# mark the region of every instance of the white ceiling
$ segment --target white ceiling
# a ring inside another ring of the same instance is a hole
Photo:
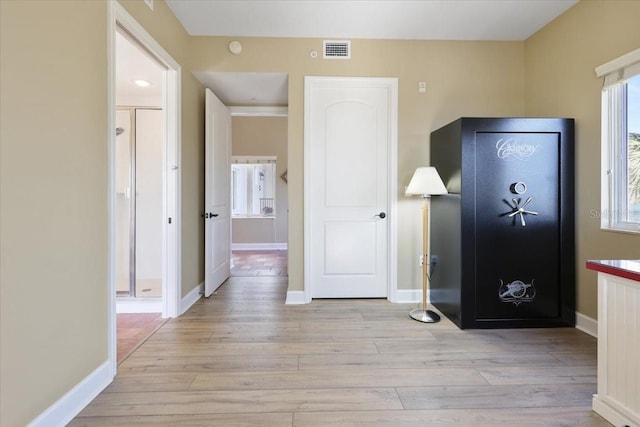
[[[438,40],[524,40],[575,4],[577,0],[333,0],[167,0],[168,5],[190,35],[241,37],[306,37],[330,39],[415,39]],[[287,75],[283,73],[227,73],[203,71],[193,73],[205,86],[210,88],[227,106],[287,106]],[[118,80],[119,89],[133,93],[143,91],[130,83],[134,78],[155,79],[142,76],[147,72],[144,58],[126,50],[133,55],[129,59],[118,57],[118,68],[123,64],[122,78]]]
[[[447,40],[524,40],[576,3],[576,0],[365,0],[166,0],[169,6],[190,35],[213,36],[345,38]]]
[[[239,72],[194,72],[194,74],[204,86],[212,90],[223,103],[228,106],[288,106],[288,75],[284,73],[261,73]]]
[[[120,33],[116,33],[115,47],[116,57],[116,101],[118,105],[134,105],[138,106],[145,105],[162,106],[162,87],[163,69],[158,62]],[[139,87],[133,82],[138,79],[146,80],[152,84],[148,87]]]

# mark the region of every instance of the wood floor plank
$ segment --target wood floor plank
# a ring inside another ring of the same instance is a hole
[[[484,367],[507,366],[559,366],[565,364],[547,353],[530,353],[488,352],[461,351],[451,352],[420,352],[414,351],[405,353],[369,354],[354,355],[350,354],[330,356],[324,355],[300,355],[300,369],[307,370],[317,369],[330,370],[339,368],[366,369],[373,367],[402,368],[419,368],[439,366],[446,367]]]
[[[338,321],[350,322],[363,320],[363,316],[357,312],[352,312],[344,313],[339,310],[322,312],[322,311],[311,312],[307,314],[296,311],[285,311],[280,313],[271,311],[266,311],[249,315],[246,312],[246,306],[243,313],[238,307],[238,311],[227,313],[216,312],[210,313],[201,313],[192,316],[192,319],[197,320],[206,319],[212,322],[229,322],[233,323],[238,322],[245,323],[249,321],[262,323],[281,322],[286,321],[291,322],[305,320],[305,318],[312,317],[318,322],[329,321],[340,322]]]
[[[164,391],[186,391],[192,383],[197,374],[192,372],[184,373],[171,373],[163,372],[155,375],[144,373],[127,373],[121,372],[116,377],[112,383],[104,391],[108,393],[114,392]]]
[[[557,352],[553,351],[549,353],[549,354],[568,365],[578,366],[576,365],[586,366],[597,367],[597,351],[571,351]]]
[[[236,391],[238,390],[137,393],[102,393],[86,408],[78,416],[125,416],[220,413],[290,412],[301,411],[337,411],[387,409],[402,409],[402,405],[398,396],[393,388],[359,388],[361,389],[262,390]]]
[[[275,342],[247,343],[179,343],[169,346],[163,343],[147,342],[135,352],[141,356],[157,354],[176,357],[193,356],[262,355],[266,356],[289,355],[316,354],[373,354],[378,353],[376,345],[371,342],[319,342],[291,343],[287,342],[279,343]]]
[[[132,372],[153,374],[158,373],[193,372],[199,373],[214,372],[259,371],[264,372],[275,371],[289,371],[298,369],[299,359],[298,355],[284,356],[212,356],[164,357],[166,356],[146,357],[134,354],[118,367],[118,372]]]
[[[592,384],[597,384],[597,374],[593,368],[589,366],[571,366],[553,367],[520,366],[516,367],[481,368],[477,371],[487,380],[489,384],[496,385],[535,384],[569,384],[573,383]]]
[[[539,340],[531,341],[517,341],[497,342],[493,340],[487,341],[469,341],[452,339],[448,340],[437,340],[428,343],[423,340],[398,340],[390,339],[377,345],[381,353],[403,353],[420,348],[424,351],[432,352],[443,351],[462,351],[507,352],[505,351],[516,353],[522,352],[529,353],[554,352],[562,353],[562,352],[583,350],[590,352],[597,350],[597,342],[580,342],[576,343],[564,342],[547,342]]]
[[[458,409],[388,411],[319,412],[298,412],[294,414],[293,427],[357,426],[376,427],[408,427],[446,425],[455,426],[492,427],[496,426],[515,427],[547,427],[570,426],[593,427],[611,427],[609,423],[592,411],[590,407],[579,407],[575,408],[516,408],[483,410],[473,409],[464,410]]]
[[[368,341],[392,339],[423,340],[435,340],[428,332],[418,332],[410,330],[364,329],[358,330],[330,331],[312,331],[308,330],[296,332],[290,331],[254,331],[249,328],[241,332],[232,334],[217,334],[219,333],[208,334],[206,339],[197,339],[198,335],[193,333],[194,341],[202,342],[207,341],[220,343],[231,342],[241,343],[244,342],[279,342],[298,343],[313,342],[318,343],[325,342],[343,342]],[[160,335],[149,342],[154,343],[161,340],[164,336]],[[186,337],[184,341],[189,340]]]
[[[269,323],[255,322],[214,322],[209,318],[192,318],[179,322],[169,322],[160,330],[155,333],[160,333],[172,331],[180,332],[201,331],[219,334],[235,334],[250,331],[262,332],[266,331],[279,332],[296,332],[300,330],[300,321],[287,321],[283,322],[275,321]]]
[[[292,426],[293,413],[258,413],[256,414],[212,414],[149,416],[127,416],[81,417],[75,418],[67,427],[109,427],[116,426],[129,427],[134,426],[167,427],[251,427],[263,426],[282,427]]]
[[[315,388],[372,388],[406,386],[439,385],[487,385],[487,381],[474,369],[466,368],[430,368],[426,369],[373,369],[351,370],[332,370],[330,376],[323,370],[301,371],[247,373],[243,372],[231,373],[208,373],[198,374],[190,386],[189,390],[205,390],[276,389]]]
[[[588,407],[597,389],[596,384],[546,384],[544,385],[483,386],[415,387],[409,388],[399,387],[397,390],[405,409],[442,409],[446,408],[469,409],[476,408],[481,409],[498,408],[509,409],[518,408],[576,406]]]

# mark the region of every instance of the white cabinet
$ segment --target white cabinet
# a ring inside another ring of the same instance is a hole
[[[593,410],[616,426],[640,426],[640,282],[600,271],[598,275],[598,384],[597,393],[593,398]]]

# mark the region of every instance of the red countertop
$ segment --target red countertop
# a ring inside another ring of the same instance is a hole
[[[609,274],[640,282],[640,260],[588,260],[586,264],[587,269]]]

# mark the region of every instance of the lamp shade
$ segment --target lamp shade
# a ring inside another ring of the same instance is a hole
[[[424,196],[448,194],[448,192],[435,167],[419,167],[415,171],[404,195],[410,196],[417,195]]]

